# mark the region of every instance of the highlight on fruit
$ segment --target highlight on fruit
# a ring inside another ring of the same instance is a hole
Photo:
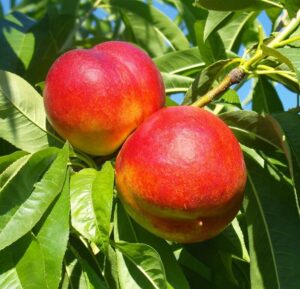
[[[183,243],[188,243],[206,240],[219,234],[233,219],[239,210],[243,197],[247,174],[242,152],[239,143],[227,125],[215,115],[201,108],[188,106],[180,106],[161,109],[150,117],[126,140],[119,153],[116,160],[116,183],[120,199],[130,216],[143,227],[162,238]]]

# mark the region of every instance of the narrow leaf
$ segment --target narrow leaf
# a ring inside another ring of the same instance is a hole
[[[253,110],[259,113],[268,114],[270,114],[276,112],[280,112],[284,110],[283,106],[279,97],[273,85],[264,77],[260,77],[257,82],[254,88],[253,93]]]
[[[0,156],[0,174],[10,165],[18,159],[26,155],[28,153],[21,151],[17,151],[15,152],[4,156]],[[0,186],[1,188],[1,184]]]
[[[224,46],[222,40],[217,32],[211,33],[209,37],[205,40],[204,36],[205,22],[204,20],[200,20],[195,23],[195,31],[197,40],[197,44],[202,58],[207,65],[211,64],[221,59],[226,59],[226,54]]]
[[[205,24],[204,35],[203,40],[206,41],[211,34],[224,26],[228,23],[234,14],[234,12],[230,11],[216,11],[210,10],[212,11],[209,11],[207,19]]]
[[[0,252],[0,289],[35,289],[48,288],[45,277],[45,271],[43,255],[40,245],[36,238],[32,234],[28,234],[12,245],[1,251]]]
[[[299,245],[300,239],[300,222],[293,194],[292,186],[282,178],[280,173],[271,166],[254,151],[248,149],[246,157],[249,181],[247,186],[244,206],[248,227],[248,231],[250,258],[250,271],[252,288],[266,288],[281,289],[286,288],[293,289],[297,289],[300,283],[300,278],[298,266],[300,255]],[[288,239],[288,247],[286,244]]]
[[[221,60],[212,64],[201,71],[195,79],[193,83],[190,87],[185,96],[184,103],[185,104],[190,104],[196,100],[198,98],[203,95],[209,90],[216,78],[219,72],[230,60]]]
[[[56,197],[62,190],[65,180],[68,157],[68,146],[57,153],[57,150],[49,149],[35,153],[11,181],[7,182],[5,186],[0,189],[0,203],[2,204],[0,213],[0,250],[11,244],[31,230],[36,224]]]
[[[300,137],[298,132],[300,128],[300,116],[293,113],[289,113],[285,112],[285,113],[276,114],[272,115],[272,119],[278,127],[277,131],[282,141],[282,147],[284,151],[289,164],[290,172],[294,183],[295,197],[297,201],[299,214],[300,214]]]
[[[176,51],[167,53],[162,56],[155,58],[154,61],[158,67],[161,72],[173,74],[180,74],[189,75],[197,72],[201,70],[205,65],[200,55],[198,48],[191,48],[187,50]]]
[[[101,246],[108,242],[110,230],[110,224],[112,205],[114,173],[111,165],[108,161],[99,172],[92,168],[82,170],[78,173],[72,176],[71,181],[71,202],[72,224],[75,229],[87,239],[96,243]]]
[[[159,289],[167,289],[166,276],[165,278],[164,268],[159,255],[153,248],[145,244],[139,243],[131,243],[123,242],[119,241],[114,244],[115,247],[135,265],[150,282],[154,288]]]
[[[166,15],[161,12],[156,8],[152,5],[148,5],[142,1],[132,0],[125,1],[119,0],[114,0],[109,3],[114,7],[120,8],[135,14],[135,16],[141,17],[145,20],[150,23],[153,28],[167,41],[174,50],[183,50],[189,48],[189,44],[184,34],[180,28]]]
[[[15,146],[27,152],[34,152],[40,150],[49,146],[49,144],[58,145],[62,146],[62,142],[54,135],[47,131],[46,126],[46,117],[43,104],[43,100],[33,87],[32,87],[24,80],[15,74],[8,72],[0,71],[0,133],[1,137]]]
[[[168,289],[188,289],[190,288],[187,280],[173,253],[173,248],[164,240],[152,234],[140,226],[131,219],[120,204],[118,204],[114,221],[115,221],[115,232],[116,240],[120,240],[128,242],[137,242],[146,244],[150,246],[156,250],[159,254],[163,264],[168,284]]]
[[[38,241],[39,242],[44,259],[45,265],[45,280],[49,289],[57,289],[61,278],[62,265],[69,237],[69,214],[70,210],[69,189],[69,173],[67,172],[62,190],[54,204],[48,210],[43,218],[34,229],[35,234]]]

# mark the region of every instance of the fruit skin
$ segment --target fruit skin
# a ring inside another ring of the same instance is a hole
[[[44,103],[48,119],[51,124],[58,133],[75,147],[91,155],[108,155],[116,151],[128,136],[144,119],[163,106],[165,101],[164,87],[160,73],[151,59],[144,51],[129,43],[118,41],[111,41],[97,45],[90,49],[77,49],[67,52],[57,59],[49,70],[45,83],[44,98]]]
[[[138,223],[153,233],[165,239],[182,243],[189,243],[205,240],[213,237],[222,231],[234,218],[240,208],[247,176],[244,160],[239,144],[232,132],[224,122],[212,113],[196,107],[181,106],[164,108],[150,116],[126,141],[119,152],[116,161],[116,183],[119,197],[128,213]]]

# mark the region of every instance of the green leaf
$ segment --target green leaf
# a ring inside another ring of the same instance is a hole
[[[115,232],[116,240],[120,240],[128,242],[138,242],[146,244],[150,246],[156,250],[159,254],[163,264],[168,284],[168,289],[190,289],[189,285],[177,261],[174,256],[172,247],[164,240],[152,234],[140,226],[131,219],[120,204],[118,204],[114,221],[115,221]]]
[[[230,11],[209,11],[208,16],[206,20],[205,26],[203,39],[204,41],[205,42],[211,34],[226,25],[230,20],[234,14],[234,12]]]
[[[113,7],[121,9],[127,11],[129,11],[138,17],[142,17],[146,21],[153,27],[170,46],[173,50],[183,50],[189,48],[189,44],[183,32],[170,18],[153,6],[143,2],[136,0],[130,0],[126,1],[118,0],[113,0],[109,2]]]
[[[225,59],[227,58],[224,46],[222,40],[217,32],[211,33],[209,37],[205,40],[204,36],[205,28],[205,23],[207,23],[203,20],[202,20],[195,22],[195,29],[196,33],[197,43],[201,56],[206,64],[208,65],[213,63],[221,59]]]
[[[40,150],[49,146],[49,144],[54,145],[60,145],[64,144],[53,134],[47,131],[46,126],[46,117],[43,104],[43,101],[39,94],[24,80],[15,74],[8,72],[0,71],[0,133],[1,137],[15,146],[27,152],[34,152]]]
[[[262,114],[271,114],[271,113],[284,111],[284,109],[280,99],[273,85],[264,77],[259,77],[259,78],[254,88],[253,93],[253,104],[252,102],[253,110],[255,111]]]
[[[27,153],[22,151],[17,151],[10,154],[4,156],[0,156],[0,179],[1,179],[1,175],[4,170],[13,163],[20,158],[26,155],[27,155]],[[1,186],[1,181],[0,182],[0,188]]]
[[[189,88],[192,84],[194,80],[193,78],[186,76],[174,74],[166,73],[161,73],[162,75],[165,88],[165,92],[168,94],[170,93],[183,92],[187,92]]]
[[[158,32],[154,28],[149,21],[145,20],[144,18],[137,15],[129,11],[122,11],[121,15],[124,23],[126,27],[124,38],[133,42],[148,52],[151,57],[159,56],[164,54],[166,50],[166,46],[164,40]],[[147,33],[144,32],[147,31]],[[148,40],[151,39],[151,41]]]
[[[275,128],[268,116],[264,116],[260,115],[253,111],[235,111],[231,112],[227,112],[219,115],[222,120],[226,122],[241,143],[249,147],[252,147],[256,149],[271,150],[276,150],[281,149],[281,141]]]
[[[231,254],[221,248],[220,249],[213,239],[203,242],[184,245],[183,250],[180,255],[183,254],[180,258],[186,258],[186,260],[182,260],[179,262],[184,262],[185,264],[191,260],[191,264],[199,264],[199,268],[195,268],[194,272],[200,276],[211,283],[209,287],[218,288],[218,289],[225,288],[239,289],[240,288],[234,275],[232,265],[232,261],[233,259]],[[189,254],[187,256],[184,251],[187,250]],[[200,270],[203,272],[196,272]],[[191,254],[192,258],[189,257]]]
[[[299,204],[300,196],[300,137],[298,132],[300,128],[300,116],[294,113],[290,113],[284,112],[286,113],[274,114],[272,116],[278,127],[278,133],[282,141],[282,146],[289,164],[290,173],[293,179],[294,184],[295,196],[297,202],[299,214],[300,212],[300,202]]]
[[[236,10],[241,10],[245,9],[258,10],[275,7],[278,7],[277,1],[267,0],[246,0],[239,2],[238,2],[234,0],[228,0],[225,2],[221,0],[217,0],[213,1],[209,0],[195,0],[195,4],[199,7],[205,7],[206,9],[213,10],[227,11]]]
[[[63,150],[58,151],[50,148],[33,154],[27,162],[15,176],[0,189],[0,203],[2,204],[0,214],[0,250],[14,242],[31,230],[41,218],[49,206],[55,198],[62,190],[65,180],[68,158],[68,146],[66,145]]]
[[[286,8],[289,14],[290,18],[291,18],[295,17],[297,13],[299,10],[300,5],[300,1],[298,0],[285,0],[286,6]]]
[[[48,288],[46,280],[43,254],[39,243],[33,234],[28,234],[10,246],[0,252],[0,289],[35,289]]]
[[[167,53],[162,56],[153,59],[158,68],[161,72],[173,74],[181,74],[188,75],[193,74],[201,70],[205,65],[200,55],[198,48],[194,47],[187,50],[176,51]]]
[[[282,53],[278,50],[271,48],[263,44],[260,47],[262,50],[265,56],[269,56],[273,57],[277,59],[282,63],[286,64],[291,70],[294,70],[294,67],[292,61]]]
[[[139,243],[130,243],[118,241],[114,243],[115,248],[118,250],[135,265],[148,280],[151,284],[153,288],[160,289],[167,289],[167,284],[163,265],[160,258],[159,254],[151,247],[145,244]]]
[[[64,273],[60,289],[78,288],[83,289],[108,289],[104,281],[99,277],[99,273],[95,271],[92,267],[88,262],[87,259],[82,258],[77,250],[72,246],[66,253],[64,264]]]
[[[249,247],[250,259],[250,271],[252,288],[272,288],[274,289],[281,288],[298,289],[300,282],[300,278],[298,266],[300,255],[299,247],[300,237],[300,226],[299,217],[294,198],[292,186],[282,178],[280,172],[275,169],[253,150],[248,150],[246,156],[246,160],[248,172],[248,181],[244,206],[248,228]]]
[[[215,101],[215,103],[222,104],[224,103],[224,105],[229,104],[232,106],[234,106],[234,109],[235,111],[237,106],[240,109],[242,109],[239,96],[236,91],[232,89],[228,89],[219,99]]]
[[[100,171],[90,168],[82,170],[71,177],[71,202],[72,226],[87,239],[96,243],[101,246],[107,246],[110,233],[110,223],[112,207],[113,192],[114,172],[110,162],[106,162]]]
[[[196,78],[185,95],[184,104],[190,104],[206,93],[209,90],[216,78],[221,69],[231,60],[229,59],[225,60],[221,60],[216,62],[202,70],[201,72]]]
[[[0,34],[0,52],[1,56],[0,61],[0,69],[9,71],[14,72],[20,75],[23,75],[29,66],[34,53],[34,47],[35,41],[33,33],[30,32],[30,30],[35,24],[34,20],[20,13],[17,12],[7,16],[0,21],[0,30],[4,32]]]
[[[238,221],[236,217],[232,222],[230,226],[229,226],[219,235],[210,241],[215,244],[215,246],[219,249],[225,251],[246,262],[250,262],[250,259],[248,251],[246,245],[244,235],[242,231]]]
[[[220,36],[223,41],[224,45],[227,50],[231,50],[237,52],[235,48],[239,49],[239,40],[248,22],[250,21],[254,14],[253,12],[243,12],[239,13],[235,13],[233,17],[231,18],[229,23],[219,30],[218,32]],[[250,35],[249,30],[245,32]]]
[[[62,265],[69,237],[69,218],[70,208],[69,185],[69,172],[67,172],[62,190],[56,201],[48,210],[41,221],[39,222],[34,230],[36,237],[40,245],[45,264],[45,278],[49,289],[57,289],[61,278]]]
[[[297,75],[298,83],[300,80],[300,66],[299,51],[300,49],[298,48],[281,48],[277,49],[278,52],[289,60],[292,65],[292,67],[295,71]]]
[[[31,156],[30,155],[26,155],[18,159],[10,165],[1,173],[0,178],[0,188],[1,188],[6,185],[7,181],[8,182],[15,177],[15,176],[23,167]]]

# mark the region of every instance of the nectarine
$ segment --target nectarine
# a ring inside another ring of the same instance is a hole
[[[206,110],[195,107],[181,106],[164,108],[155,113],[139,126],[137,130],[125,141],[116,159],[116,181],[119,197],[128,213],[138,223],[155,234],[166,239],[183,243],[195,242],[212,238],[223,230],[235,217],[241,205],[246,179],[246,170],[242,152],[237,140],[227,125],[219,118]]]
[[[160,73],[148,55],[139,48],[129,43],[118,41],[111,41],[97,45],[90,49],[77,49],[67,52],[57,59],[49,70],[45,83],[44,102],[48,120],[59,134],[77,148],[92,155],[108,155],[116,151],[128,136],[144,119],[163,106],[165,101],[164,88]]]

